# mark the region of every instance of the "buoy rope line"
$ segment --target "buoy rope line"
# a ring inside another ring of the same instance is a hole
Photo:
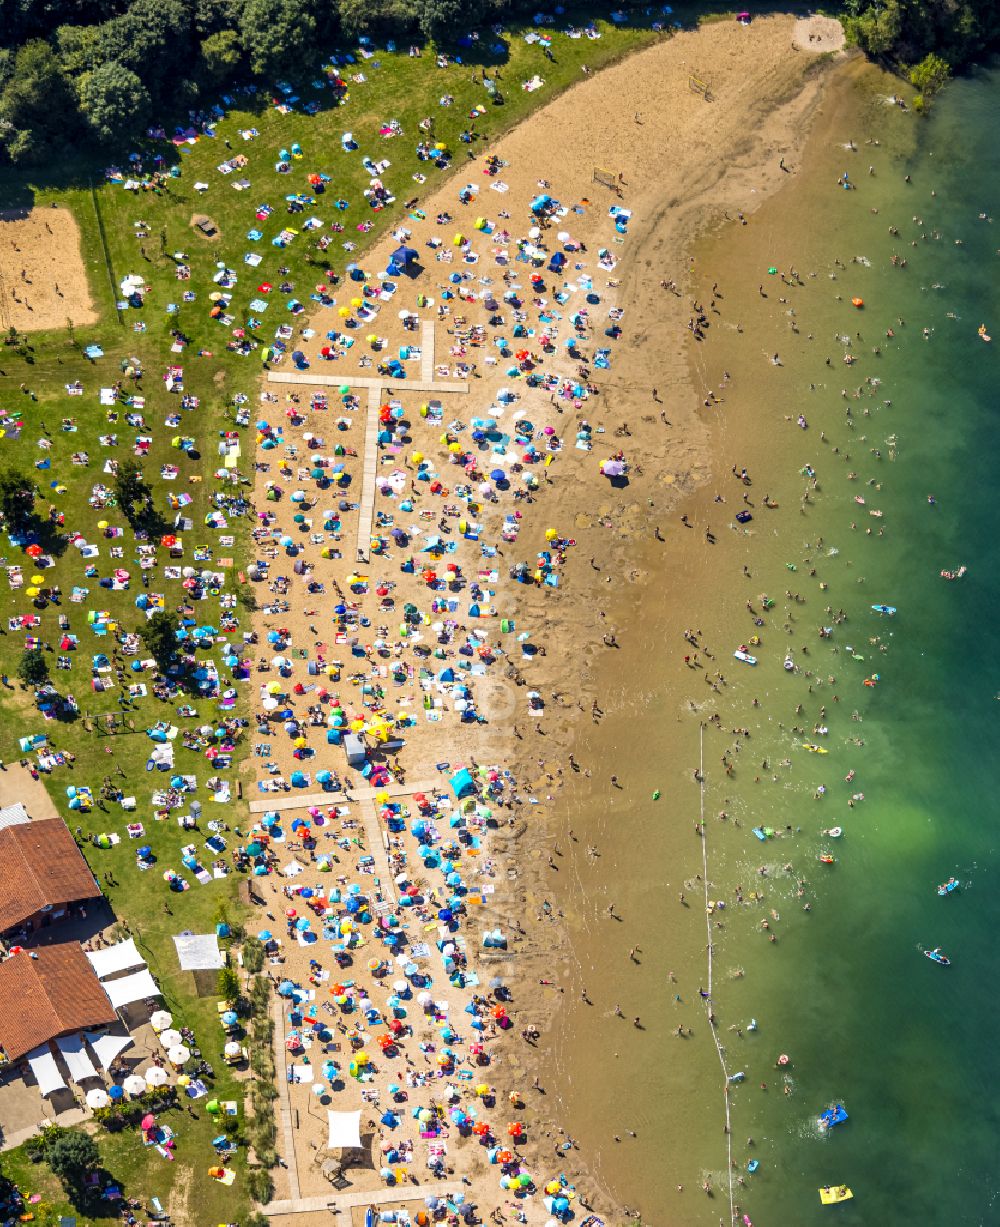
[[[727,1173],[731,1225],[736,1223],[736,1211],[734,1197],[732,1137],[728,1068],[723,1048],[715,1021],[712,1000],[714,965],[713,958],[714,948],[712,926],[712,914],[709,910],[709,875],[707,830],[705,818],[704,725],[702,722],[699,733],[699,818],[702,853],[704,898],[707,936],[707,996],[704,1000],[707,1018],[724,1077],[723,1088],[725,1124],[727,1148]]]

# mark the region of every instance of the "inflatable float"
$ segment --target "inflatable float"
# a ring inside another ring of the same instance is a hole
[[[827,754],[828,750],[825,748],[812,743],[802,743],[802,748],[804,748],[810,752],[818,754]]]
[[[757,665],[757,658],[754,656],[743,650],[736,650],[733,654],[736,659],[753,666]]]
[[[896,607],[883,604],[874,604],[870,607],[873,611],[883,615],[892,616],[897,612]]]
[[[853,1198],[853,1191],[847,1186],[842,1185],[838,1186],[826,1186],[819,1189],[820,1200],[823,1205],[827,1205],[836,1204]]]
[[[932,950],[926,950],[922,953],[929,959],[941,965],[950,966],[950,959],[941,952],[939,947]]]
[[[825,1128],[831,1128],[847,1120],[848,1115],[842,1104],[837,1104],[832,1107],[826,1109],[820,1114],[819,1121],[821,1126]]]

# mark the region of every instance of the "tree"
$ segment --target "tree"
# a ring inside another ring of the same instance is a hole
[[[138,132],[146,125],[151,113],[151,100],[148,92],[140,79],[134,72],[115,61],[110,61],[83,75],[79,84],[80,108],[88,128],[104,144]]]
[[[856,43],[868,54],[875,58],[883,58],[893,53],[902,32],[902,16],[898,0],[889,0],[885,7],[869,8],[855,18],[849,18],[845,24],[849,38]]]
[[[265,954],[263,943],[257,937],[249,936],[244,941],[242,947],[242,961],[244,969],[249,973],[254,975],[260,971],[263,965]]]
[[[17,669],[17,675],[24,685],[33,689],[43,685],[49,680],[49,668],[44,652],[39,648],[31,648],[22,652]]]
[[[203,39],[212,34],[226,30],[235,31],[240,25],[243,4],[241,0],[191,0],[192,17],[195,33]]]
[[[216,82],[223,82],[235,76],[242,62],[243,58],[240,36],[235,30],[225,29],[209,36],[201,42],[201,56],[205,71],[209,78]]]
[[[240,986],[238,974],[231,966],[223,966],[218,973],[218,992],[223,1001],[235,1003],[240,999]]]
[[[156,103],[175,92],[182,78],[176,66],[188,64],[192,56],[190,9],[178,0],[134,0],[125,12],[100,26],[100,58],[106,62],[116,62],[138,76]]]
[[[100,1159],[97,1145],[89,1134],[76,1130],[69,1130],[45,1149],[45,1158],[54,1173],[58,1176],[65,1186],[82,1189],[89,1174],[98,1166]]]
[[[917,64],[912,67],[909,74],[910,82],[925,98],[929,98],[945,85],[950,75],[950,69],[948,63],[939,56],[933,53],[929,53]]]
[[[22,532],[31,524],[34,511],[35,494],[33,481],[22,473],[10,468],[0,471],[0,509],[9,532]]]
[[[417,0],[416,9],[420,28],[425,37],[438,43],[453,40],[460,34],[481,23],[484,16],[486,7],[482,0]]]
[[[253,72],[264,75],[280,73],[300,66],[303,59],[314,58],[316,20],[310,4],[297,0],[246,0],[243,15],[242,29],[243,43]]]
[[[152,490],[144,477],[141,465],[134,459],[129,458],[120,464],[115,477],[115,493],[119,505],[128,520],[140,519],[152,502]]]
[[[0,96],[0,137],[11,161],[25,163],[40,162],[57,153],[73,135],[78,125],[76,103],[69,85],[61,70],[58,58],[47,42],[34,40],[24,44],[17,52],[12,72]]]
[[[341,28],[345,37],[353,41],[360,36],[374,33],[388,37],[397,37],[415,29],[417,22],[417,13],[407,0],[338,0],[338,15]]]
[[[179,622],[175,614],[164,610],[157,610],[148,620],[145,626],[140,629],[139,633],[145,645],[162,671],[166,672],[174,662],[178,649],[177,634],[179,630]]]
[[[100,46],[100,26],[88,26],[63,25],[55,30],[54,39],[62,70],[69,80],[74,81],[87,72],[98,66],[101,61]]]

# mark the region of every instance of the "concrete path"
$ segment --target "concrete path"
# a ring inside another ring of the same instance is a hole
[[[339,1215],[355,1207],[379,1206],[383,1204],[395,1204],[400,1202],[421,1201],[430,1196],[443,1197],[463,1190],[463,1183],[446,1181],[425,1185],[399,1187],[368,1191],[358,1191],[338,1194],[334,1193],[306,1198],[299,1197],[273,1202],[259,1208],[265,1216],[272,1217],[327,1210]]]
[[[381,389],[374,387],[369,388],[362,474],[362,488],[360,499],[356,557],[360,560],[369,558],[371,532],[374,510],[378,457],[379,410],[381,403]]]
[[[278,812],[315,806],[324,806],[373,801],[378,794],[384,792],[391,797],[409,796],[419,792],[428,793],[443,787],[443,780],[424,780],[412,784],[402,785],[392,783],[383,788],[363,787],[351,790],[349,794],[342,791],[310,793],[281,793],[264,800],[250,801],[249,808],[251,813]]]
[[[365,830],[367,849],[375,861],[376,879],[384,897],[395,904],[398,898],[388,856],[387,834],[380,826],[374,802],[369,799],[360,804],[360,811]]]
[[[434,367],[435,353],[435,328],[433,320],[422,322],[421,343],[421,380],[433,383],[435,375]]]
[[[368,561],[373,518],[378,460],[378,414],[384,390],[390,394],[409,391],[440,394],[469,393],[469,382],[462,380],[437,381],[434,376],[435,342],[435,321],[424,321],[421,326],[421,379],[391,380],[383,376],[345,375],[341,373],[320,374],[309,371],[272,371],[268,373],[268,383],[320,386],[345,386],[368,393],[356,553],[356,561]]]
[[[380,376],[342,376],[314,374],[310,371],[298,372],[273,372],[268,373],[268,383],[273,384],[289,384],[319,387],[347,385],[354,389],[385,389],[391,393],[420,392],[433,392],[442,394],[455,393],[468,394],[470,386],[468,381],[456,379],[444,381],[421,379],[390,380]]]
[[[284,1022],[284,1004],[281,998],[275,997],[272,1006],[272,1017],[274,1024],[276,1079],[278,1094],[278,1106],[277,1121],[281,1143],[281,1152],[287,1166],[290,1195],[293,1200],[299,1199],[300,1194],[291,1107],[288,1090]]]
[[[44,1125],[54,1124],[66,1128],[84,1126],[92,1117],[91,1112],[78,1108],[70,1108],[56,1115],[55,1119],[45,1118],[37,1124],[15,1131],[3,1132],[0,1152],[16,1149],[31,1138],[41,1133]],[[25,1088],[37,1094],[37,1087]]]

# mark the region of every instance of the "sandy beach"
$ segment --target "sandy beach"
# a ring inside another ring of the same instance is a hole
[[[68,208],[53,208],[40,211],[12,210],[0,211],[0,326],[6,331],[12,328],[28,332],[65,327],[70,320],[75,327],[90,324],[97,319],[87,282],[77,222]],[[91,269],[91,275],[107,276],[103,268]]]
[[[335,307],[298,336],[304,370],[276,364],[265,384],[257,481],[259,556],[268,572],[258,583],[259,748],[247,786],[258,822],[268,811],[307,821],[270,846],[280,873],[259,886],[267,925],[281,945],[271,975],[303,987],[302,1005],[352,997],[354,1019],[327,1010],[341,1037],[325,1050],[339,1066],[376,1041],[364,1007],[401,982],[367,935],[351,941],[350,973],[300,934],[301,887],[329,896],[360,881],[376,915],[401,914],[399,895],[415,897],[404,926],[418,981],[408,972],[394,1051],[326,1096],[314,1095],[318,1051],[286,1057],[279,1148],[288,1163],[274,1208],[330,1193],[320,1167],[327,1108],[360,1109],[372,1152],[398,1153],[392,1183],[429,1182],[421,1141],[430,1141],[443,1193],[449,1180],[481,1209],[542,1222],[542,1198],[506,1195],[473,1120],[513,1147],[535,1188],[570,1189],[605,1214],[610,1206],[546,1093],[550,1028],[563,988],[581,991],[559,912],[547,898],[564,850],[551,816],[581,731],[595,728],[610,706],[606,661],[627,626],[628,586],[645,580],[672,506],[707,479],[711,436],[689,367],[691,242],[712,226],[749,217],[797,163],[831,70],[795,43],[792,18],[716,23],[675,37],[579,85],[493,147],[491,174],[478,158],[433,197],[411,203],[408,219],[363,265],[381,271],[398,245],[412,248],[422,269],[387,301],[349,281],[331,291]],[[370,739],[374,784],[345,767],[344,748],[325,734],[338,710]],[[457,914],[425,840],[412,837],[423,810],[463,887]],[[471,1015],[483,1023],[474,1044],[443,1066],[440,1039]],[[353,1188],[389,1197],[378,1162],[368,1171],[349,1170]],[[456,797],[448,779],[467,767],[479,799]],[[620,452],[629,480],[609,482],[599,467]],[[377,369],[409,346],[404,382]],[[287,1048],[288,1002],[276,1012],[277,1043]],[[427,1111],[433,1126],[416,1139],[412,1112]],[[377,750],[387,734],[406,741],[399,753]],[[559,205],[533,215],[530,204],[541,193]],[[484,949],[481,937],[497,930],[503,943]],[[433,979],[426,1002],[412,988]]]

